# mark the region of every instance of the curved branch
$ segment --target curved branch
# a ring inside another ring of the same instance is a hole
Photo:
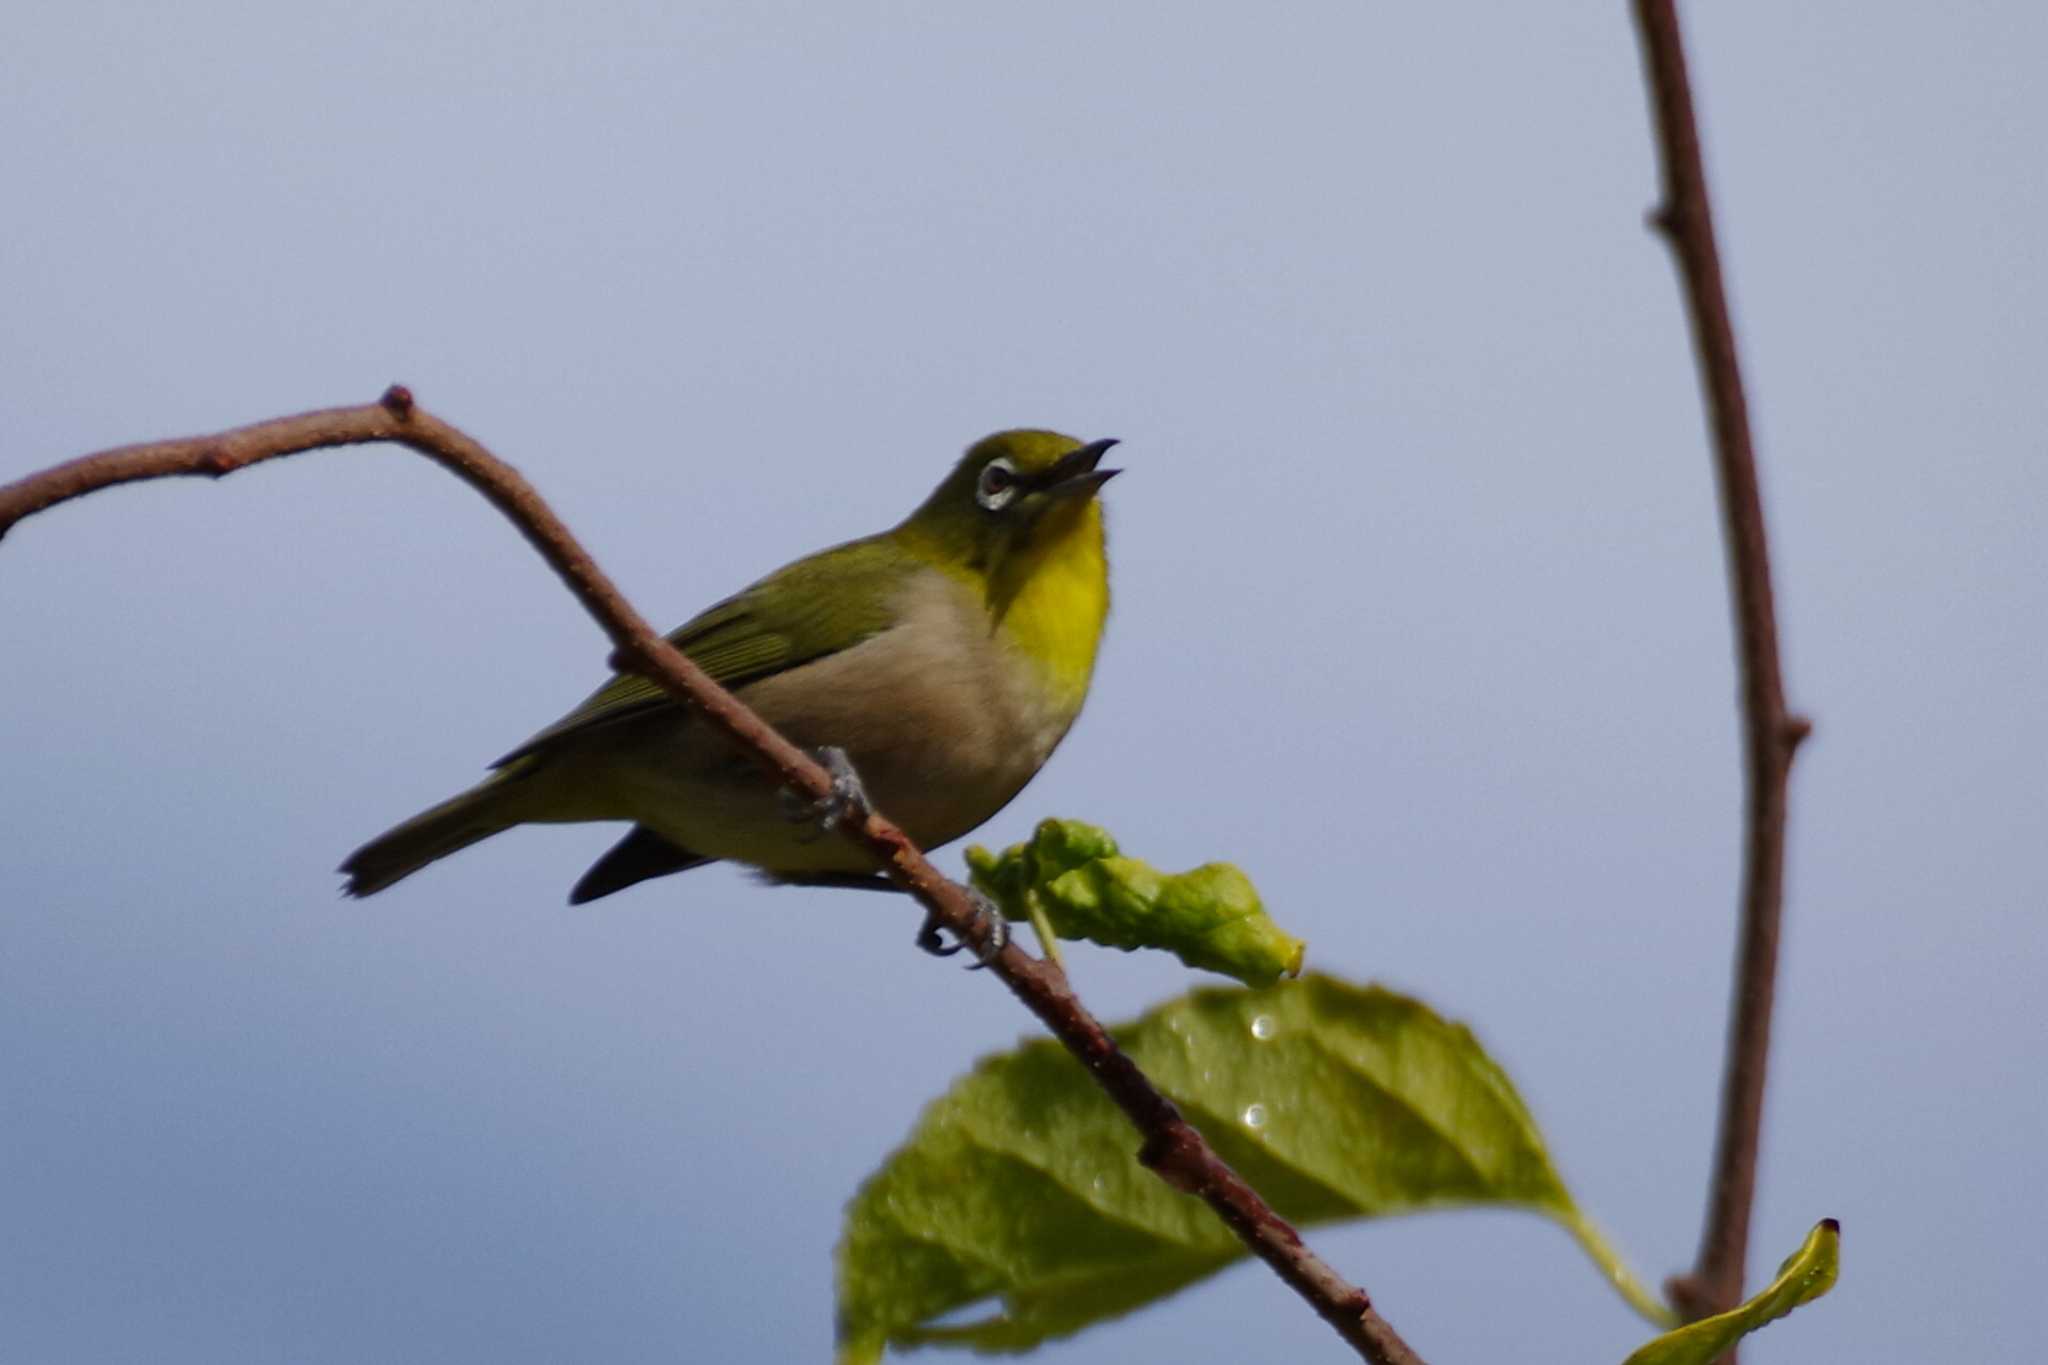
[[[410,447],[470,484],[514,523],[611,639],[616,666],[646,675],[753,751],[781,784],[822,803],[835,795],[831,775],[811,756],[782,737],[650,628],[524,478],[467,435],[416,406],[409,390],[394,385],[377,404],[324,410],[255,424],[216,435],[131,446],[85,456],[0,488],[0,538],[24,517],[114,484],[161,477],[226,474],[257,462],[326,447],[388,441]],[[934,920],[972,950],[1077,1058],[1140,1131],[1140,1160],[1176,1188],[1205,1200],[1246,1245],[1317,1311],[1361,1357],[1378,1365],[1420,1365],[1420,1360],[1373,1307],[1365,1291],[1349,1284],[1303,1244],[1297,1232],[1231,1169],[1117,1046],[1074,994],[1062,970],[999,938],[992,916],[983,913],[967,890],[940,873],[897,825],[871,810],[838,826],[845,836],[868,850],[889,878],[917,898]]]
[[[1788,781],[1795,750],[1811,729],[1809,721],[1788,711],[1784,697],[1765,525],[1746,403],[1713,228],[1687,69],[1674,0],[1635,0],[1663,165],[1663,202],[1650,219],[1674,249],[1681,272],[1709,412],[1731,570],[1745,732],[1746,832],[1737,965],[1712,1186],[1698,1262],[1692,1274],[1672,1281],[1671,1291],[1682,1309],[1695,1318],[1732,1308],[1742,1297],[1767,1069],[1782,907]]]

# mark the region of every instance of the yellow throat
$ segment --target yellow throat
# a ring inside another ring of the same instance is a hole
[[[1016,545],[994,566],[987,584],[991,611],[999,636],[1039,669],[1062,709],[1078,710],[1088,688],[1109,605],[1104,526],[1100,502],[1092,497],[1073,500],[1050,509],[1038,522],[1028,539]]]

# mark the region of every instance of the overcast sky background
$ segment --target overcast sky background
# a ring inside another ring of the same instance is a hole
[[[1021,423],[1125,440],[1110,502],[1116,605],[1089,710],[1045,774],[979,838],[1006,843],[1048,813],[1096,819],[1161,867],[1237,861],[1322,969],[1405,988],[1476,1027],[1533,1105],[1578,1196],[1652,1280],[1690,1263],[1704,1199],[1733,934],[1740,787],[1728,606],[1703,421],[1671,262],[1642,224],[1657,184],[1634,34],[1623,5],[268,5],[65,4],[17,4],[0,23],[0,479],[100,447],[371,398],[395,379],[524,470],[647,614],[668,625],[782,561],[897,520],[973,437]],[[362,839],[461,786],[602,676],[600,636],[517,537],[466,488],[402,451],[357,449],[202,482],[121,489],[32,520],[0,548],[0,1356],[12,1362],[821,1360],[841,1204],[955,1074],[1031,1029],[995,983],[914,953],[910,907],[767,889],[715,868],[571,912],[562,898],[614,829],[517,831],[356,906],[329,870]],[[2043,1075],[2048,444],[2046,9],[2020,4],[1689,4],[1686,9],[1711,170],[1763,461],[1792,701],[1818,725],[1797,766],[1781,1014],[1752,1263],[1760,1280],[1822,1215],[1844,1221],[1846,1270],[1834,1296],[1764,1334],[1746,1361],[2019,1359],[2038,1349],[2048,1103]],[[1314,1239],[1431,1361],[1617,1361],[1647,1334],[1553,1227],[1523,1215],[1464,1213],[1321,1231]],[[1242,1265],[1171,1303],[1045,1351],[1057,1362],[1346,1359],[1330,1334],[1263,1269]],[[1077,948],[1083,996],[1119,1019],[1196,983],[1172,962]]]

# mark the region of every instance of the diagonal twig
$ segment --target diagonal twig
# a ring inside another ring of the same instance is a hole
[[[1687,69],[1674,0],[1635,0],[1663,170],[1663,201],[1650,220],[1671,245],[1680,268],[1708,412],[1730,561],[1745,737],[1746,821],[1739,943],[1713,1175],[1699,1258],[1691,1274],[1673,1279],[1669,1288],[1680,1309],[1695,1318],[1730,1308],[1741,1299],[1754,1195],[1782,910],[1788,780],[1794,753],[1811,728],[1809,721],[1788,711],[1784,697],[1764,519],[1746,404],[1714,234]]]
[[[626,600],[525,479],[470,437],[416,406],[410,391],[395,385],[376,404],[330,409],[262,422],[215,435],[135,445],[83,457],[0,487],[0,537],[25,517],[93,491],[124,482],[184,475],[221,476],[263,460],[328,447],[388,441],[410,447],[466,481],[510,519],[614,642],[614,665],[646,675],[755,753],[780,783],[817,802],[834,797],[833,777],[812,756],[791,744],[655,632]],[[1350,1284],[1305,1246],[1297,1232],[1233,1171],[1118,1047],[1074,994],[1062,970],[998,938],[994,924],[964,887],[941,875],[897,825],[872,810],[837,824],[845,836],[869,851],[889,878],[917,898],[934,919],[974,952],[1076,1057],[1140,1131],[1140,1160],[1175,1188],[1200,1198],[1364,1359],[1379,1365],[1421,1365],[1420,1359],[1376,1311],[1365,1291]]]

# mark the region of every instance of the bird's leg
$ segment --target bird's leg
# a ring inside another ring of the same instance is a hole
[[[985,942],[976,952],[978,959],[977,968],[988,966],[1009,944],[1010,932],[1007,919],[991,899],[970,886],[968,892],[979,914],[987,920],[989,931]]]
[[[818,749],[816,757],[832,776],[832,794],[812,802],[785,788],[782,795],[791,820],[815,822],[816,831],[798,837],[808,843],[838,827],[843,821],[864,819],[871,807],[863,785],[846,752],[835,745]],[[770,880],[787,885],[870,890],[901,890],[895,884],[876,874],[826,872],[790,875],[768,874]],[[976,969],[987,965],[1009,943],[1008,921],[989,898],[972,888],[966,888],[979,914],[987,923]],[[918,948],[937,956],[951,956],[967,945],[964,939],[947,944],[939,917],[928,913],[915,939]]]
[[[916,947],[933,956],[950,956],[958,952],[965,946],[963,942],[947,943],[943,933],[943,928],[937,916],[928,911],[915,939]]]
[[[903,893],[903,888],[878,874],[819,872],[815,873],[781,874],[763,871],[762,878],[775,885]],[[1010,932],[1007,920],[990,899],[969,886],[967,891],[980,915],[987,918],[986,947],[978,952],[979,966],[984,966],[1008,944]],[[947,943],[945,927],[938,917],[928,912],[915,940],[920,949],[935,956],[952,956],[966,946],[965,939]]]
[[[1008,922],[992,901],[978,890],[968,886],[965,890],[973,902],[978,916],[986,920],[988,927],[984,945],[976,950],[978,961],[972,971],[985,967],[1007,946],[1009,939]],[[950,956],[968,945],[963,938],[947,945],[944,936],[944,927],[935,914],[928,912],[916,938],[916,945],[921,949],[935,956]]]
[[[826,746],[816,751],[816,757],[831,775],[831,794],[819,800],[810,800],[786,788],[781,792],[786,812],[792,823],[815,823],[815,830],[799,836],[799,842],[809,843],[831,832],[844,822],[863,820],[871,807],[863,785],[846,752],[837,746]]]

